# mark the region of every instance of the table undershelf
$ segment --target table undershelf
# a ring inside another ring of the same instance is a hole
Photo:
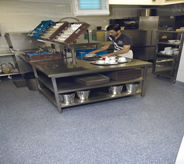
[[[85,104],[107,100],[118,98],[129,96],[136,95],[140,95],[142,93],[140,88],[139,90],[138,88],[137,92],[133,93],[129,93],[125,91],[122,91],[122,93],[118,95],[113,95],[107,92],[102,92],[98,91],[93,93],[89,95],[89,99],[84,101],[81,101],[75,94],[75,98],[73,103],[72,104],[68,104],[62,103],[60,100],[61,104],[60,102],[62,108],[66,108],[68,107],[80,105]],[[57,106],[56,103],[55,98],[53,92],[52,92],[46,88],[39,88],[39,89],[53,104]]]
[[[95,88],[99,88],[109,86],[124,84],[132,83],[136,82],[140,82],[144,80],[143,79],[141,76],[140,78],[136,78],[131,80],[124,81],[120,81],[112,80],[109,82],[105,84],[91,86],[87,86],[74,81],[75,80],[68,80],[68,78],[65,78],[63,81],[62,79],[64,78],[58,79],[57,80],[58,94],[70,92],[82,90],[92,89]],[[46,86],[50,91],[54,92],[54,90],[52,84],[51,79],[48,78],[44,76],[39,75],[38,77],[37,75],[38,80]]]

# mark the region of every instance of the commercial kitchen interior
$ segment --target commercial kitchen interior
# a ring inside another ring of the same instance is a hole
[[[161,77],[157,77],[152,74],[151,68],[148,69],[148,74],[146,86],[146,94],[144,98],[137,96],[133,96],[74,107],[64,109],[62,114],[58,114],[56,107],[43,95],[36,91],[30,91],[27,87],[17,88],[11,79],[3,77],[0,84],[0,148],[0,163],[4,164],[11,163],[59,163],[73,164],[78,163],[105,163],[119,163],[132,164],[137,163],[146,164],[150,163],[161,164],[174,164],[176,159],[184,133],[184,112],[183,108],[184,104],[183,100],[184,92],[184,68],[184,56],[182,56],[176,83],[173,84],[169,79]],[[3,37],[4,32],[10,32],[29,31],[36,27],[42,20],[52,20],[57,21],[64,17],[73,17],[68,0],[55,0],[51,2],[20,0],[0,0],[0,29],[1,33],[0,42],[0,50],[8,49],[7,43]],[[135,17],[141,6],[110,5],[110,10],[111,14],[109,16],[87,17],[79,17],[80,21],[85,21],[91,24],[91,29],[96,29],[97,25],[105,25],[109,23],[109,19],[127,17]],[[184,15],[184,4],[177,4],[157,7],[158,16]],[[13,79],[19,78],[15,76]]]

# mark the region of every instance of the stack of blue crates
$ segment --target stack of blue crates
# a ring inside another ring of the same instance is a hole
[[[43,35],[43,33],[47,31],[55,22],[51,20],[45,20],[47,21],[42,21],[35,29],[28,34],[28,36],[32,36],[38,38],[40,38],[41,35]]]
[[[92,49],[80,49],[76,50],[76,56],[81,58],[81,59],[85,57],[85,55],[92,51],[97,50],[94,48],[90,48]],[[104,51],[96,53],[96,55],[100,55],[107,54],[107,51]],[[81,52],[82,52],[82,53],[81,54]]]

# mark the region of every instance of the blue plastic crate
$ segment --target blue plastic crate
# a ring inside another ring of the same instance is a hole
[[[47,21],[42,21],[35,29],[28,34],[30,36],[37,37],[35,38],[40,38],[41,35],[43,35],[43,33],[47,31],[55,22],[54,22],[51,20],[45,20]]]
[[[83,57],[90,52],[96,50],[95,48],[91,49],[80,49],[76,50],[76,56],[81,57]],[[104,51],[96,53],[98,55],[108,54],[107,53],[107,51]]]
[[[101,55],[109,53],[106,51],[100,51],[102,52],[98,52],[97,55]]]

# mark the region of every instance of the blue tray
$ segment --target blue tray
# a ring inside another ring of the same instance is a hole
[[[81,57],[83,57],[90,52],[96,50],[95,48],[91,49],[80,49],[76,50],[76,56]],[[107,51],[104,51],[96,53],[98,55],[108,54],[107,53]]]
[[[55,22],[54,22],[51,20],[45,20],[47,21],[42,21],[35,29],[28,34],[30,36],[37,37],[35,38],[40,38],[40,36],[52,26]]]

